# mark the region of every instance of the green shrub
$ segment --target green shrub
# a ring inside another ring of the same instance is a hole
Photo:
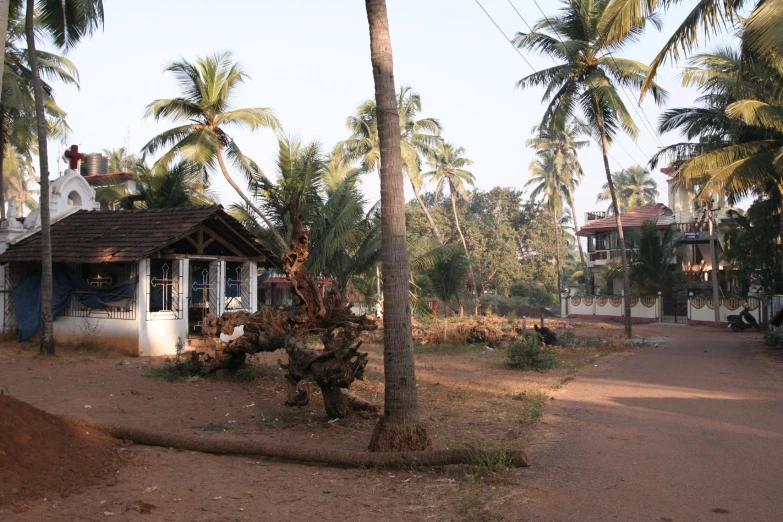
[[[505,297],[495,294],[489,293],[481,294],[480,301],[483,306],[490,308],[494,307],[495,308],[502,306],[532,306],[530,302],[527,298],[519,297]]]
[[[510,289],[510,293],[512,297],[520,298],[524,298],[529,306],[538,306],[543,307],[550,306],[558,302],[557,294],[547,291],[543,284],[532,282],[520,282],[512,285]]]
[[[555,368],[558,364],[556,357],[552,351],[544,347],[540,336],[529,334],[513,342],[509,347],[507,351],[505,363],[508,367],[516,369],[540,371]]]
[[[768,332],[764,334],[764,340],[766,345],[774,349],[783,349],[783,335],[776,333],[772,332]]]
[[[518,319],[517,313],[514,310],[510,310],[506,316],[506,317],[509,323],[513,325],[517,323]]]
[[[556,335],[557,337],[557,345],[563,347],[572,346],[576,343],[576,338],[575,334],[571,331],[566,331]]]
[[[212,369],[204,363],[201,359],[190,357],[183,359],[176,356],[174,359],[166,358],[162,367],[150,369],[146,376],[151,377],[163,378],[171,382],[196,376],[199,377],[206,377],[212,373]]]

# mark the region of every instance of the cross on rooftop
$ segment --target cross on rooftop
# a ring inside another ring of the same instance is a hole
[[[64,153],[64,157],[69,161],[69,169],[75,170],[78,166],[79,161],[84,158],[84,154],[78,151],[78,145],[73,145]]]

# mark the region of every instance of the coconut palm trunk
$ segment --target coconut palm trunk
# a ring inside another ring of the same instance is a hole
[[[6,36],[8,28],[10,0],[0,0],[0,35],[3,35],[0,39],[0,56],[5,56]],[[0,129],[0,146],[3,150],[0,150],[0,219],[5,220],[6,218],[4,181],[2,169],[2,156],[4,152],[3,142],[4,144],[4,138],[2,134],[4,127]],[[4,67],[0,67],[0,114],[4,114],[2,108],[2,87],[3,83]],[[0,120],[0,128],[5,123]]]
[[[560,259],[561,255],[560,250],[560,238],[558,218],[559,217],[557,212],[553,210],[553,223],[554,227],[555,239],[556,253],[555,258],[557,274],[557,289],[558,295],[562,290],[561,263]]]
[[[444,243],[443,239],[439,231],[433,218],[420,195],[419,189],[416,185],[413,180],[409,177],[412,188],[416,199],[422,209],[437,240],[442,246]]]
[[[450,189],[451,202],[455,220],[455,225],[462,243],[465,250],[465,254],[468,260],[468,264],[474,296],[474,315],[477,315],[479,304],[479,297],[473,269],[468,252],[466,242],[459,221],[456,205],[456,195],[453,185]]]
[[[53,355],[55,351],[53,332],[53,313],[52,250],[50,228],[49,174],[48,166],[47,126],[43,100],[43,92],[37,58],[34,25],[34,14],[35,0],[27,0],[26,9],[25,30],[27,42],[28,61],[32,72],[33,87],[36,113],[39,155],[40,183],[40,202],[41,238],[42,249],[41,256],[42,269],[41,292],[41,323],[40,352],[44,354]]]
[[[783,182],[778,182],[777,185],[778,192],[780,193],[779,216],[778,244],[780,249],[779,251],[780,259],[780,267],[783,272]]]
[[[581,242],[576,234],[578,231],[577,216],[572,190],[567,191],[568,202],[571,209],[574,226],[574,231],[579,252],[581,265],[583,270],[584,284],[586,294],[590,294],[588,272],[588,270]]]
[[[225,164],[222,153],[219,149],[216,152],[216,156],[223,175],[230,185],[249,207],[261,218],[284,249],[287,247],[287,243],[264,214],[252,201],[236,183],[230,175]]]
[[[630,301],[630,283],[626,248],[620,212],[617,202],[617,198],[608,159],[608,149],[609,149],[605,126],[598,102],[594,98],[593,103],[596,117],[596,121],[601,139],[603,161],[616,222],[621,257],[623,277],[625,334],[628,338],[632,336]]]
[[[5,157],[5,118],[2,116],[6,113],[3,109],[2,102],[0,102],[0,220],[6,220],[5,197],[5,191],[4,168],[3,164]],[[2,73],[0,70],[0,82],[2,82]],[[14,218],[17,216],[12,216],[10,217]]]
[[[406,241],[405,208],[399,122],[394,79],[392,51],[385,0],[365,0],[370,36],[372,65],[378,116],[378,127],[381,161],[382,256],[384,297],[384,366],[385,388],[383,416],[375,428],[369,446],[371,451],[427,450],[431,444],[425,428],[420,424],[415,372],[409,294],[409,270]]]

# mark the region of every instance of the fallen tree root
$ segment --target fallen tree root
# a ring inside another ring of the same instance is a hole
[[[140,428],[135,428],[79,419],[68,419],[74,422],[99,430],[117,439],[130,440],[138,444],[164,447],[215,454],[238,455],[254,455],[284,460],[319,463],[350,467],[396,467],[416,465],[421,466],[438,466],[460,464],[476,464],[486,461],[485,457],[490,456],[495,460],[502,457],[513,467],[529,467],[528,459],[524,452],[508,450],[495,452],[466,449],[459,449],[401,452],[369,452],[327,449],[269,442],[243,440],[207,439],[189,435],[178,435],[162,433]]]

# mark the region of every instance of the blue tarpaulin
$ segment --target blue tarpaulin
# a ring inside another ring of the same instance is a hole
[[[55,317],[68,307],[73,296],[84,306],[94,309],[121,308],[129,308],[133,301],[137,286],[137,278],[110,287],[100,288],[92,285],[81,278],[62,264],[53,264],[53,316]],[[13,292],[16,318],[19,330],[18,341],[28,340],[40,328],[41,298],[41,273],[36,273],[26,278]]]

